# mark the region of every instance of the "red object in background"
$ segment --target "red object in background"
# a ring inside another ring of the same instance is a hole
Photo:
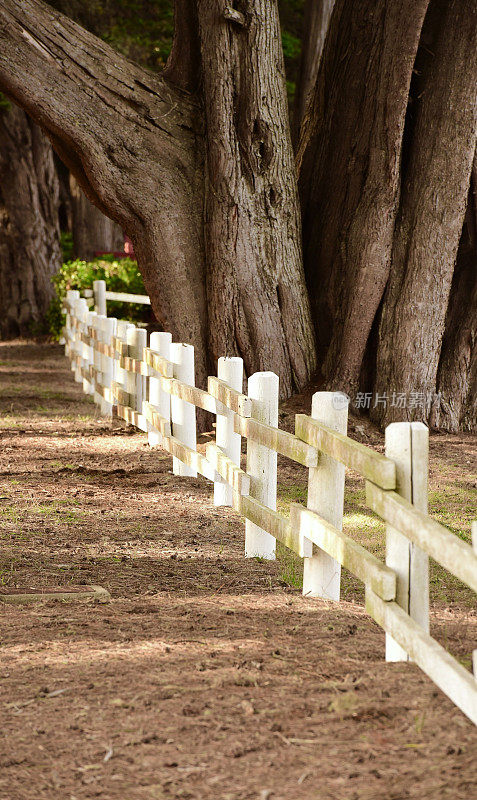
[[[125,234],[124,235],[124,250],[126,255],[131,258],[134,259],[135,257],[133,244],[129,237]]]
[[[133,259],[135,258],[133,243],[128,236],[124,233],[124,251],[95,251],[94,256],[99,257],[103,255],[112,255],[117,258],[123,258],[127,257]]]

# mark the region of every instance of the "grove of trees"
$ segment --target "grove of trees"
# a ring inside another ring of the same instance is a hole
[[[22,166],[14,154],[3,158],[13,115],[22,114],[31,133],[39,126],[89,201],[130,236],[157,319],[175,338],[195,344],[198,379],[203,381],[219,355],[242,355],[248,373],[267,368],[278,373],[284,398],[313,379],[358,399],[380,426],[397,419],[420,419],[437,428],[477,430],[477,253],[476,248],[477,0],[287,0],[176,0],[174,10],[166,0],[152,4],[104,2],[101,14],[95,3],[0,0],[0,90],[23,111],[0,112],[0,178],[8,168],[20,177]],[[282,24],[304,16],[301,64],[289,66],[295,40]],[[48,201],[38,201],[35,222],[23,222],[38,237]],[[296,78],[295,98],[287,95],[284,48],[289,80]],[[11,248],[0,223],[0,272],[3,268],[2,248]],[[137,7],[151,18],[137,33]],[[174,33],[169,57],[167,40]]]

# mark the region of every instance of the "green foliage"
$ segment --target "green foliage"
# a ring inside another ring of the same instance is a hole
[[[67,231],[61,231],[60,238],[60,242],[64,261],[68,261],[72,260],[73,256],[74,245],[73,240],[73,236],[71,232]]]
[[[108,290],[136,294],[146,294],[142,278],[137,266],[137,262],[128,258],[117,259],[111,255],[106,255],[89,261],[84,261],[79,259],[66,261],[52,280],[56,289],[56,295],[50,305],[47,315],[48,326],[50,334],[56,339],[60,338],[62,328],[65,322],[61,309],[67,290],[72,289],[82,290],[87,289],[92,289],[94,280],[104,280]],[[129,319],[133,321],[143,321],[149,312],[147,306],[136,304],[127,304],[108,301],[108,315]]]
[[[295,36],[287,30],[282,30],[282,42],[284,57],[287,59],[298,59],[300,55],[301,49],[301,41]]]
[[[291,110],[294,99],[298,74],[302,43],[304,0],[278,0],[281,29],[282,44],[283,50],[287,83],[287,92],[290,109]]]
[[[292,81],[286,81],[287,92],[288,100],[290,105],[293,103],[295,95],[296,89],[296,83]]]
[[[120,11],[112,22],[110,29],[103,34],[103,38],[116,49],[128,57],[153,69],[161,69],[165,64],[171,48],[173,32],[173,10],[171,0],[157,0],[152,5],[149,1],[137,0],[118,0],[113,4],[116,8],[120,5]]]
[[[49,0],[50,4],[105,41],[128,58],[142,65],[154,70],[162,69],[171,49],[173,34],[173,0],[109,0]]]

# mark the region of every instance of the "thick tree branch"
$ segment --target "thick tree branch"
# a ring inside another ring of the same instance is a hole
[[[133,240],[138,260],[154,310],[177,340],[193,342],[196,348],[199,376],[206,375],[205,333],[206,329],[202,200],[203,192],[202,118],[199,106],[191,96],[166,80],[130,62],[99,39],[39,0],[3,0],[0,10],[0,87],[30,114],[49,135],[58,153],[73,173],[89,198],[107,215],[119,222]]]
[[[93,176],[95,161],[108,151],[111,158],[111,169],[119,161],[133,167],[136,149],[140,153],[146,147],[165,167],[172,157],[187,165],[197,129],[197,108],[188,97],[161,78],[130,62],[92,34],[39,0],[25,0],[20,5],[14,0],[5,0],[0,8],[0,86],[48,132],[83,187],[93,201],[107,207],[113,204],[119,217],[129,216],[130,209],[122,208],[121,192],[114,192],[112,185],[100,186]]]

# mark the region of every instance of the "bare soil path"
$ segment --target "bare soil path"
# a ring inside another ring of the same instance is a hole
[[[58,345],[0,344],[0,581],[12,587],[98,583],[111,591],[111,604],[46,602],[24,607],[0,606],[0,800],[90,800],[169,800],[173,798],[210,800],[401,800],[405,798],[477,798],[477,731],[415,666],[384,663],[384,633],[363,613],[361,586],[345,574],[341,605],[301,598],[297,564],[283,553],[275,564],[243,559],[243,521],[229,509],[214,509],[207,481],[173,477],[169,455],[148,449],[145,436],[98,418],[94,406],[81,394]],[[465,537],[474,509],[467,504],[475,485],[476,438],[462,436],[432,438],[431,508],[435,514]],[[471,593],[433,569],[433,632],[467,665],[476,640],[477,617]],[[346,524],[365,545],[382,554],[384,543],[382,527],[364,514],[362,488],[350,474]],[[306,472],[280,461],[280,506],[305,497]],[[282,411],[282,424],[288,425],[293,411],[309,409],[309,398],[300,398]],[[355,434],[371,445],[383,439],[365,424],[355,424]]]

